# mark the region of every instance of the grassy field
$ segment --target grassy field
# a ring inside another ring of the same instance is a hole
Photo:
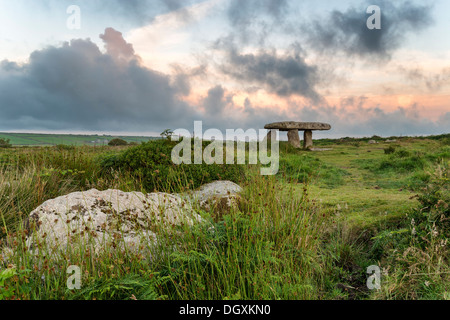
[[[283,141],[280,146],[280,172],[275,176],[260,176],[258,166],[244,166],[245,175],[235,168],[227,167],[228,172],[223,172],[221,167],[181,167],[164,171],[167,157],[152,156],[152,149],[164,153],[171,149],[162,142],[151,142],[135,147],[23,147],[0,149],[0,194],[1,242],[16,249],[12,257],[0,259],[0,299],[250,299],[450,299],[450,271],[447,239],[450,234],[450,198],[448,174],[450,154],[450,134],[433,137],[397,137],[392,143],[374,136],[379,143],[370,145],[366,139],[315,140],[315,146],[332,149],[314,152],[293,149]],[[177,250],[167,249],[158,261],[151,261],[139,254],[118,255],[106,249],[99,257],[89,252],[76,252],[57,263],[34,257],[22,249],[24,232],[22,223],[30,212],[45,201],[71,192],[95,188],[99,190],[114,188],[126,191],[175,191],[169,177],[186,175],[186,185],[181,179],[180,188],[192,188],[217,174],[240,183],[244,189],[242,205],[218,219],[214,212],[198,212],[215,227],[213,234],[201,226],[185,230],[165,248],[177,246]],[[70,265],[80,265],[83,271],[82,290],[67,290],[65,269]],[[367,288],[367,266],[378,265],[382,271],[381,288],[373,291]],[[135,161],[144,153],[153,160],[144,170],[136,170],[143,166]],[[145,170],[152,171],[152,176],[145,175]]]
[[[60,134],[41,134],[19,133],[0,133],[0,139],[9,139],[11,144],[15,146],[52,146],[61,145],[80,146],[84,145],[95,146],[107,145],[109,141],[115,138],[119,138],[129,142],[134,142],[138,143],[151,140],[156,138],[149,137],[127,136],[94,135]]]

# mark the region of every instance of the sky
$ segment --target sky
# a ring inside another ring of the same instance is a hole
[[[315,137],[427,135],[449,133],[450,124],[450,1],[323,0],[91,0],[0,0],[0,132],[47,132],[157,135],[164,130],[182,128],[192,131],[195,121],[203,121],[203,128],[258,130],[268,123],[279,121],[325,122],[333,126],[331,131],[319,133]],[[375,11],[366,11],[373,4],[380,9],[379,20],[373,20]],[[379,21],[379,28],[368,28],[368,21]]]

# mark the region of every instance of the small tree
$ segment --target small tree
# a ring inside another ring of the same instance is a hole
[[[161,137],[165,139],[170,140],[172,135],[173,135],[174,132],[171,129],[167,129],[163,131],[160,135]]]
[[[124,140],[119,138],[114,138],[116,139],[112,139],[108,144],[110,146],[125,146],[129,144]]]
[[[0,139],[0,148],[9,148],[13,146],[10,143],[10,139]]]

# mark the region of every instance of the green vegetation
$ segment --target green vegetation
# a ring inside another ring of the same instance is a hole
[[[0,139],[0,148],[9,148],[13,146],[10,144],[10,140],[8,139]]]
[[[5,251],[0,259],[0,299],[254,299],[449,299],[450,277],[448,238],[450,234],[449,149],[449,134],[435,137],[395,137],[396,142],[385,142],[379,137],[361,139],[317,140],[314,145],[332,149],[320,152],[297,150],[282,142],[280,148],[280,172],[275,176],[260,176],[258,166],[230,165],[175,165],[169,160],[174,143],[163,139],[134,146],[110,147],[70,146],[63,143],[52,147],[15,147],[0,149],[0,246],[7,245],[15,249],[11,256]],[[104,190],[113,188],[125,191],[183,191],[217,179],[231,180],[239,183],[244,189],[240,206],[219,218],[213,212],[197,211],[208,222],[180,230],[176,237],[166,237],[153,260],[139,253],[118,254],[108,249],[96,255],[87,248],[75,250],[56,263],[48,260],[44,251],[37,257],[23,249],[26,232],[22,227],[30,212],[45,201],[72,192],[93,188]],[[66,285],[67,277],[66,270],[69,265],[80,265],[83,274],[81,290],[69,290]],[[367,288],[367,266],[378,265],[382,269],[381,289],[372,291]],[[380,142],[374,146],[367,143],[371,138]]]
[[[41,134],[19,133],[0,133],[0,139],[9,140],[12,146],[54,146],[58,145],[79,146],[87,145],[92,146],[104,146],[108,144],[108,142],[115,138],[119,138],[128,142],[129,143],[139,143],[160,138],[154,137],[114,136],[104,135],[90,135],[68,134]]]
[[[112,139],[108,144],[110,146],[124,146],[128,145],[128,142],[124,140],[119,138],[114,138],[116,139]]]
[[[119,171],[126,172],[140,182],[143,189],[149,192],[156,190],[170,192],[179,192],[185,189],[194,189],[204,184],[217,180],[229,180],[235,182],[239,182],[245,178],[244,166],[240,165],[217,164],[207,165],[206,163],[189,165],[185,164],[177,165],[173,164],[171,157],[172,150],[177,143],[169,140],[157,140],[159,141],[148,142],[128,149],[123,153],[111,155],[104,158],[101,163],[102,170],[105,172],[114,172]],[[192,145],[192,164],[194,160],[193,142]],[[208,142],[203,142],[203,150],[208,144]]]
[[[279,175],[281,175],[285,178],[298,183],[303,183],[310,184],[314,182],[321,186],[330,187],[330,188],[344,184],[344,177],[349,174],[344,170],[332,165],[327,164],[322,161],[318,157],[314,157],[309,154],[299,154],[298,152],[293,154],[287,154],[281,157]]]

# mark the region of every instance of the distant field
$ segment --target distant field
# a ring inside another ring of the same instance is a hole
[[[157,139],[157,137],[129,136],[92,135],[60,134],[42,134],[20,133],[0,133],[0,139],[9,139],[11,144],[15,146],[47,146],[62,145],[60,144],[77,146],[84,145],[88,145],[92,146],[97,145],[107,145],[109,141],[115,138],[120,138],[128,142],[142,142]]]

